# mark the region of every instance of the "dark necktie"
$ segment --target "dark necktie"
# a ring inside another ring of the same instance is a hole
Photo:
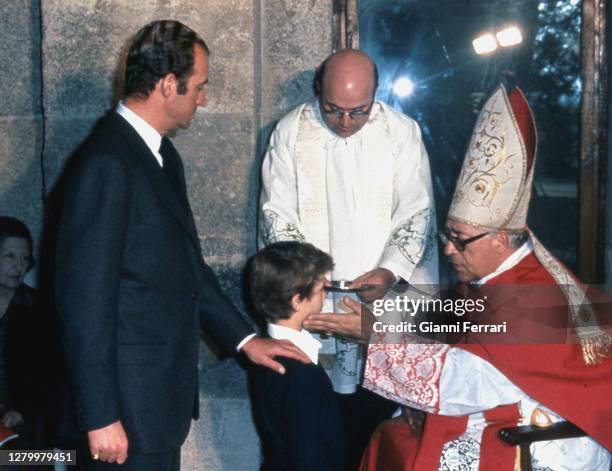
[[[162,158],[163,166],[163,171],[174,190],[179,201],[188,216],[187,223],[193,238],[197,241],[197,232],[184,186],[181,183],[181,173],[180,158],[177,152],[168,138],[163,136],[159,151]]]
[[[161,142],[159,152],[162,158],[163,164],[163,170],[174,189],[179,197],[181,194],[181,187],[179,175],[179,168],[176,156],[170,140],[168,138],[164,137]]]

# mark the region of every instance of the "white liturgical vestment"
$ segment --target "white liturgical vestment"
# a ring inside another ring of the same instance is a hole
[[[283,240],[296,240],[309,242],[334,257],[335,266],[332,276],[333,280],[352,280],[373,268],[384,267],[413,285],[430,285],[438,282],[438,264],[435,235],[436,227],[429,162],[418,125],[410,118],[376,100],[365,126],[348,138],[338,137],[324,122],[317,102],[302,105],[292,111],[279,122],[273,134],[263,162],[259,243],[264,245]],[[361,366],[357,345],[341,340],[323,339],[323,353],[336,353],[336,360],[332,373],[332,382],[337,393],[353,393],[360,380]],[[326,302],[323,311],[331,311],[331,304]]]

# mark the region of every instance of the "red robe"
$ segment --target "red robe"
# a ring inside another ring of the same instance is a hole
[[[480,334],[450,348],[462,348],[486,360],[529,396],[581,428],[608,450],[612,450],[612,361],[609,357],[596,366],[585,366],[580,344],[572,340],[564,326],[572,325],[565,298],[548,272],[531,253],[512,268],[502,273],[481,288],[489,297],[482,321],[489,323],[507,322],[509,334],[504,337],[505,343],[489,338],[489,334]],[[438,415],[439,382],[448,345],[438,345],[419,351],[419,357],[415,359],[409,344],[389,345],[371,343],[363,386],[392,399],[429,411],[420,437],[400,418],[385,422],[374,434],[362,462],[362,470],[402,470],[437,471],[444,444],[462,435],[467,428],[468,416],[454,417]],[[498,429],[515,425],[519,418],[517,405],[506,405],[484,412],[489,424],[483,432],[480,451],[480,470],[514,470],[516,451],[497,438]],[[408,387],[413,398],[415,389],[419,390],[417,404],[401,400]],[[396,378],[410,378],[408,384],[400,384]]]

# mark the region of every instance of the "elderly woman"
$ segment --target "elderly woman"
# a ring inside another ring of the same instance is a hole
[[[36,303],[36,291],[24,284],[24,278],[34,264],[32,253],[33,246],[30,231],[20,220],[9,217],[0,217],[0,419],[2,424],[17,431],[29,443],[35,443],[42,429],[42,412],[44,408],[44,386],[40,386],[46,374],[43,364],[46,360],[45,339],[48,335]]]

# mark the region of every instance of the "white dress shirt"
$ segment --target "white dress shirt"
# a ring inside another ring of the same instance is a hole
[[[318,364],[318,354],[322,344],[314,338],[309,332],[303,329],[299,331],[294,329],[276,324],[268,324],[268,333],[271,338],[279,340],[288,340],[301,350],[307,355],[314,364]]]
[[[161,167],[163,167],[163,160],[161,155],[159,152],[161,144],[162,136],[148,123],[120,101],[116,108],[116,112],[124,118],[136,131],[145,142],[158,162]]]

